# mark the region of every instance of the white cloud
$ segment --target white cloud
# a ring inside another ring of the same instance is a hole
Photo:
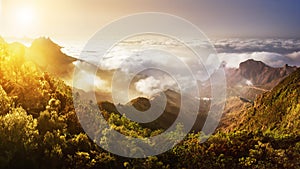
[[[75,75],[76,80],[74,84],[74,87],[87,91],[92,91],[97,90],[95,91],[103,90],[101,91],[110,90],[105,86],[107,86],[107,82],[103,80],[98,76],[97,76],[90,72],[84,71],[80,71]]]
[[[150,97],[160,92],[164,91],[168,89],[174,89],[176,85],[176,82],[171,78],[166,76],[160,77],[157,79],[152,76],[150,76],[144,79],[141,79],[135,83],[136,90],[146,96]]]
[[[101,57],[94,53],[94,57],[90,59],[94,63],[100,64],[99,68],[103,70],[113,70],[117,69],[124,73],[124,77],[129,74],[138,73],[143,76],[135,82],[133,88],[142,95],[150,97],[155,94],[168,89],[176,90],[179,86],[184,92],[193,86],[193,77],[190,75],[195,75],[198,80],[204,79],[214,71],[223,60],[227,63],[227,67],[238,67],[240,63],[250,59],[261,61],[272,67],[280,67],[286,64],[300,66],[300,40],[288,39],[289,40],[275,39],[268,39],[264,40],[258,39],[227,39],[215,41],[215,46],[219,53],[218,55],[220,62],[214,57],[210,57],[201,64],[191,51],[182,49],[184,48],[173,41],[160,42],[139,40],[127,42],[115,47],[105,56]],[[86,90],[89,90],[96,85],[96,88],[106,88],[112,82],[102,76],[94,80],[96,84],[88,84],[80,87]],[[87,65],[83,63],[75,65],[86,71],[82,73],[82,79],[91,78],[89,72],[93,73],[98,67]],[[205,48],[208,44],[203,42],[193,41],[191,45]],[[146,68],[157,68],[166,74],[152,70],[138,72]],[[202,54],[203,56],[210,55],[204,51]],[[154,50],[148,46],[155,46]],[[83,80],[83,85],[88,80]],[[171,46],[169,49],[163,46]],[[174,79],[176,79],[179,85],[178,86]],[[204,71],[206,67],[208,74]],[[173,78],[165,74],[174,76]],[[252,85],[248,81],[247,85]]]
[[[286,55],[278,54],[280,53],[262,52],[255,52],[251,53],[222,53],[218,54],[219,57],[221,61],[225,61],[227,63],[226,67],[239,67],[239,64],[249,59],[252,59],[263,62],[270,66],[275,67],[280,67],[284,65],[285,64],[296,66],[300,66],[300,56],[299,52]]]
[[[275,53],[286,54],[291,53],[297,51],[299,51],[300,47],[300,39],[221,39],[223,40],[218,40],[214,42],[214,44],[216,48],[219,53],[243,53],[262,52],[266,52]]]
[[[287,57],[292,60],[295,64],[295,65],[300,66],[300,51],[296,51],[298,52],[294,52],[286,55],[286,57]]]

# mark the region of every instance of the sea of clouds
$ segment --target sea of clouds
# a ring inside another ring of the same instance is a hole
[[[218,52],[218,55],[221,60],[226,62],[228,67],[238,67],[240,63],[249,59],[253,59],[255,60],[262,61],[270,66],[275,67],[280,67],[286,64],[293,66],[300,66],[300,39],[224,39],[220,40],[216,40],[214,43],[215,47]]]
[[[133,82],[134,89],[144,96],[149,97],[167,89],[178,90],[178,80],[187,88],[182,90],[188,90],[192,79],[185,70],[185,64],[180,64],[180,60],[195,69],[192,73],[196,76],[206,77],[213,73],[213,70],[208,70],[206,75],[196,72],[201,64],[197,63],[190,50],[184,50],[182,44],[178,44],[175,40],[165,39],[157,41],[158,40],[146,40],[132,40],[124,41],[114,47],[104,56],[99,56],[102,51],[101,47],[89,49],[82,47],[66,47],[62,50],[69,55],[74,56],[90,63],[92,68],[86,63],[78,63],[77,66],[83,68],[83,77],[89,76],[89,74],[95,74],[95,64],[99,70],[112,71],[116,70],[124,72],[124,76],[129,73],[145,67],[154,67],[160,65],[176,76],[171,77],[164,73],[156,73],[152,71],[141,72],[146,76],[141,76]],[[211,42],[216,49],[219,61],[213,60],[207,60],[203,65],[209,69],[211,65],[218,64],[226,62],[226,67],[230,67],[237,68],[241,62],[251,59],[262,61],[268,65],[274,67],[281,67],[287,64],[293,66],[300,66],[300,39],[219,39]],[[96,77],[93,85],[90,85],[87,87],[90,91],[94,84],[95,88],[108,90],[111,86],[111,81],[107,80],[106,75],[100,73]],[[193,40],[187,43],[191,46],[203,49],[205,55],[209,54],[211,46],[208,41]],[[165,51],[172,50],[179,59],[179,61],[173,60],[163,52],[159,52],[160,49]],[[150,51],[147,49],[154,48],[159,50]]]
[[[300,39],[240,39],[236,38],[234,39],[221,39],[212,41],[212,43],[216,49],[219,55],[220,60],[225,61],[229,67],[238,67],[239,63],[240,63],[248,59],[253,59],[264,62],[269,65],[275,67],[279,67],[287,64],[296,66],[300,66]],[[84,50],[84,43],[72,42],[62,46],[66,46],[62,50],[69,55],[77,58],[82,57],[91,57],[88,59],[101,64],[104,68],[111,69],[116,68],[116,65],[122,63],[122,59],[126,58],[126,49],[118,47],[111,51],[108,55],[111,58],[101,58],[100,61],[98,55],[99,51],[97,49],[90,51]],[[136,46],[140,46],[144,47],[148,45],[152,46],[154,45],[159,46],[163,46],[167,45],[175,47],[179,45],[174,41],[169,40],[164,42],[160,42],[148,40],[146,41],[130,41],[122,42],[121,46],[128,48]],[[205,42],[197,40],[194,40],[186,43],[195,46],[204,47],[209,45]]]

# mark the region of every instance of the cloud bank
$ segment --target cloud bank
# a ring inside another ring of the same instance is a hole
[[[166,90],[169,89],[174,89],[176,85],[177,86],[176,82],[169,77],[165,76],[164,76],[157,78],[152,77],[154,76],[150,76],[144,79],[141,79],[137,82],[135,84],[136,90],[144,95],[148,97],[150,97],[156,94]]]
[[[286,64],[293,66],[300,66],[300,52],[296,52],[289,54],[285,55],[277,53],[265,52],[254,52],[252,53],[222,53],[218,54],[219,58],[223,61],[226,62],[226,66],[229,67],[233,67],[237,68],[241,62],[243,62],[249,59],[253,59],[256,60],[261,61],[272,67],[281,67]]]
[[[300,51],[300,39],[223,39],[221,40],[217,40],[213,42],[217,51],[220,53],[244,53],[263,52],[278,53],[286,55],[287,54],[295,52]]]
[[[218,40],[214,42],[216,49],[219,53],[218,55],[221,61],[227,62],[227,67],[238,67],[240,63],[249,59],[252,59],[264,62],[268,65],[274,67],[280,67],[286,64],[294,66],[300,66],[300,39],[225,39],[223,40]]]
[[[250,59],[261,61],[272,67],[281,67],[286,64],[293,66],[300,66],[300,39],[230,39],[216,40],[213,43],[218,53],[219,62],[215,57],[210,57],[213,59],[208,59],[203,63],[199,63],[193,53],[189,50],[184,49],[185,47],[171,40],[166,40],[154,41],[145,39],[131,40],[123,42],[113,48],[104,56],[99,56],[97,51],[84,51],[84,60],[88,60],[93,65],[82,63],[75,66],[84,68],[81,77],[86,83],[90,73],[94,73],[95,69],[102,70],[97,74],[98,78],[94,79],[94,84],[89,84],[80,87],[88,91],[93,89],[100,90],[104,89],[108,91],[112,83],[111,78],[116,70],[123,72],[125,76],[134,73],[139,73],[140,76],[133,82],[132,89],[144,96],[150,97],[162,91],[169,89],[177,90],[179,88],[184,91],[189,91],[193,83],[194,78],[189,75],[191,74],[195,75],[199,81],[199,77],[204,77],[209,76],[222,61],[227,62],[226,67],[239,67],[240,63]],[[210,46],[208,42],[193,40],[188,44],[203,49],[202,55],[209,55],[210,50],[208,50]],[[152,67],[160,67],[162,71],[167,70],[163,73],[152,70],[138,72],[146,68]],[[98,67],[92,66],[97,64]],[[248,85],[252,85],[249,81]],[[168,74],[174,77],[167,76]],[[188,70],[186,66],[190,67]]]

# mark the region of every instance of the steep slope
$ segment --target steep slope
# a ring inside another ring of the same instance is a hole
[[[282,81],[275,87],[269,92],[264,93],[255,100],[254,105],[249,108],[245,108],[242,112],[239,119],[234,123],[237,125],[231,125],[231,127],[224,129],[228,131],[236,129],[244,129],[250,131],[260,130],[265,131],[275,131],[281,133],[285,133],[289,134],[294,133],[300,134],[300,69],[298,69]]]
[[[35,117],[39,116],[39,113],[47,108],[47,104],[51,104],[56,99],[60,100],[60,106],[58,106],[60,110],[67,108],[66,103],[70,104],[72,102],[71,93],[71,88],[51,73],[44,72],[40,69],[39,65],[32,61],[26,53],[27,47],[19,43],[7,43],[2,39],[0,37],[0,87],[7,94],[2,94],[4,98],[7,96],[15,103],[9,106],[14,107],[20,107],[24,108],[27,112]],[[7,112],[1,105],[0,111]],[[41,53],[40,58],[48,57]],[[50,46],[44,46],[45,49]],[[47,50],[51,50],[50,48]]]
[[[225,68],[226,77],[227,83],[227,98],[225,106],[223,113],[222,119],[219,124],[220,129],[224,129],[225,131],[234,129],[237,123],[242,120],[241,118],[245,113],[248,108],[252,106],[253,101],[263,93],[267,92],[278,84],[282,80],[297,69],[297,67],[293,67],[286,65],[282,67],[276,68],[271,67],[260,61],[256,61],[251,59],[244,62],[240,63],[239,68]],[[204,91],[208,93],[210,92],[209,87],[207,87]]]

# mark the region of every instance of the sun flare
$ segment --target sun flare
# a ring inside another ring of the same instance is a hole
[[[16,20],[17,24],[19,24],[21,26],[29,26],[33,24],[35,18],[35,14],[33,8],[29,7],[21,7],[16,11],[15,15],[16,13],[15,17],[16,15]]]
[[[23,37],[32,35],[35,32],[37,24],[37,17],[38,19],[36,8],[33,7],[35,6],[29,5],[18,5],[20,6],[15,6],[11,8],[10,9],[9,21],[12,26],[11,31],[14,32],[13,35],[15,37]]]

